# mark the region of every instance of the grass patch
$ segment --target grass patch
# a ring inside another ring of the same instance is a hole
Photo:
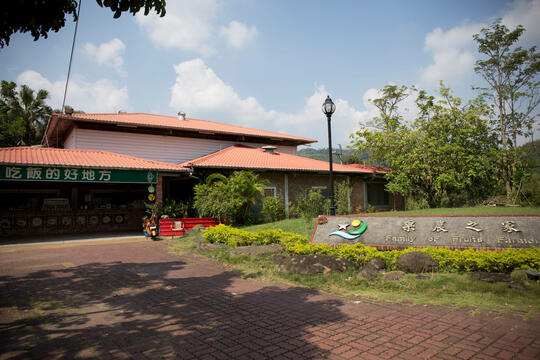
[[[197,249],[195,245],[198,234],[191,234],[171,243],[170,250],[177,253],[192,253],[206,257],[229,266],[245,278],[252,278],[298,286],[311,288],[360,301],[385,301],[442,306],[449,306],[457,308],[470,308],[476,311],[517,312],[522,313],[526,318],[540,315],[540,282],[526,281],[524,272],[516,270],[511,276],[515,279],[525,280],[529,290],[523,291],[512,289],[505,283],[489,283],[471,278],[467,274],[447,273],[438,273],[430,274],[432,278],[421,280],[416,278],[415,274],[407,274],[402,280],[395,282],[382,281],[380,277],[372,281],[356,278],[357,270],[350,270],[344,273],[334,273],[327,276],[322,274],[312,275],[304,275],[288,272],[280,272],[269,256],[257,257],[229,254],[226,247],[214,251]]]
[[[67,310],[59,300],[52,299],[40,300],[30,297],[28,300],[28,305],[21,309],[17,304],[13,304],[11,308],[12,311],[16,320],[23,320],[31,324],[46,324],[59,317],[63,317],[67,314]]]
[[[240,228],[244,230],[253,232],[262,230],[273,229],[280,229],[286,232],[290,232],[302,235],[309,239],[311,238],[315,225],[316,218],[310,219],[299,218],[297,219],[287,219],[275,222],[242,227]]]

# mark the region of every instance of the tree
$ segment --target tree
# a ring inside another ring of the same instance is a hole
[[[378,166],[383,166],[388,165],[387,159],[390,154],[395,154],[401,151],[400,144],[404,139],[404,131],[408,129],[403,123],[403,119],[399,111],[399,104],[409,96],[410,92],[416,89],[409,89],[405,86],[387,85],[380,92],[382,97],[375,99],[369,99],[379,110],[379,116],[374,117],[367,125],[375,131],[361,131],[356,133],[357,139],[356,147],[357,153],[363,151],[367,153],[371,163]],[[354,141],[355,134],[350,135]],[[384,137],[378,136],[384,133]],[[365,142],[361,141],[363,137]]]
[[[57,32],[65,26],[66,19],[66,15],[72,15],[74,21],[77,20],[77,0],[12,0],[3,2],[1,11],[3,16],[0,31],[0,48],[9,45],[11,35],[17,32],[30,32],[36,41],[41,37],[47,38],[48,32],[53,31]],[[165,15],[166,0],[96,0],[99,6],[110,8],[114,13],[113,18],[119,18],[123,12],[129,12],[134,15],[144,8],[144,15],[148,15],[153,8],[161,17]]]
[[[45,104],[48,94],[47,90],[39,90],[34,97],[34,91],[25,85],[22,85],[18,91],[16,83],[3,80],[1,83],[0,104],[0,146],[32,145],[40,142],[47,123],[48,118],[52,111],[50,107]]]
[[[248,171],[237,171],[227,178],[220,174],[213,174],[209,176],[204,184],[199,184],[194,187],[194,207],[198,210],[199,214],[204,216],[208,215],[220,219],[226,219],[227,223],[242,224],[250,221],[250,215],[252,206],[262,199],[264,192],[263,186],[268,182],[259,178],[258,175]]]
[[[508,199],[516,192],[525,171],[520,167],[522,157],[517,147],[518,136],[530,136],[536,115],[535,110],[540,100],[538,89],[539,82],[535,80],[540,68],[540,56],[535,47],[524,49],[515,46],[525,29],[520,25],[511,31],[498,19],[490,27],[482,29],[480,33],[472,36],[477,43],[479,52],[487,57],[476,62],[475,70],[488,84],[489,88],[480,88],[492,101],[496,116],[492,121],[493,126],[497,129],[500,145],[500,171],[505,183],[506,195]]]
[[[426,200],[431,207],[455,205],[470,200],[485,197],[496,188],[496,178],[492,177],[495,140],[488,128],[487,118],[488,108],[480,97],[463,106],[460,99],[451,95],[450,90],[441,84],[439,100],[423,91],[403,87],[387,86],[381,92],[381,97],[372,101],[379,107],[380,115],[374,119],[374,127],[362,129],[354,134],[355,146],[358,150],[369,152],[371,161],[388,164],[392,170],[384,176],[388,181],[386,187],[389,192]],[[419,110],[415,121],[409,125],[403,121],[398,108],[398,104],[413,93],[417,93],[416,102]]]

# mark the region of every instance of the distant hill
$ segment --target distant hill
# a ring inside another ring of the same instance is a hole
[[[354,156],[354,150],[349,149],[345,149],[341,150],[341,154],[339,148],[333,148],[333,163],[341,163],[345,164],[356,163],[364,163],[368,158],[368,154],[366,153],[359,156]],[[328,162],[329,159],[328,148],[314,149],[316,148],[302,148],[298,150],[297,155],[305,157],[319,160]]]
[[[333,148],[333,162],[336,163],[350,164],[352,163],[369,164],[369,157],[368,153],[364,153],[357,157],[354,153],[354,150],[348,149],[342,149],[342,156],[339,156],[340,149]],[[534,165],[533,166],[532,173],[540,173],[540,140],[535,140],[537,141],[527,143],[521,146],[521,147],[526,149],[529,153],[527,158],[532,160]],[[306,147],[298,150],[297,155],[305,157],[328,162],[329,157],[328,152],[328,148],[310,148]],[[374,164],[381,166],[388,166],[384,164]]]

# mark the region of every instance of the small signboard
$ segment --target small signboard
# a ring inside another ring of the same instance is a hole
[[[78,182],[121,183],[148,183],[153,184],[157,183],[158,177],[156,171],[144,170],[95,169],[87,168],[52,167],[34,166],[18,166],[0,165],[0,180],[25,181],[42,181],[65,182]]]
[[[433,246],[447,247],[496,248],[523,248],[540,247],[540,215],[490,215],[482,216],[474,215],[438,216],[396,216],[362,215],[360,216],[320,216],[311,239],[311,243],[344,244],[361,243],[367,245],[381,247],[388,246],[403,247],[416,246],[420,247]]]

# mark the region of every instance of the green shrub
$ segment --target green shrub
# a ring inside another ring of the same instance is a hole
[[[349,198],[351,190],[351,186],[347,185],[348,184],[344,181],[336,183],[335,197],[336,215],[350,215],[350,203]]]
[[[288,217],[289,219],[298,218],[298,214],[299,215],[297,206],[295,205],[290,202],[288,202],[288,206],[289,210]]]
[[[411,197],[406,199],[406,204],[407,210],[417,210],[426,209],[430,208],[428,201],[426,199],[422,197],[418,199],[417,200]]]
[[[330,206],[330,200],[325,198],[323,194],[321,189],[309,189],[311,190],[302,192],[298,195],[297,202],[298,211],[301,216],[306,219],[310,219],[318,216],[319,215],[328,214]]]
[[[184,203],[185,202],[176,202],[174,199],[172,200],[167,199],[162,207],[159,212],[159,216],[166,215],[171,218],[175,218],[186,217],[188,213],[190,205],[188,202]]]
[[[274,222],[285,218],[285,208],[283,199],[280,197],[266,196],[263,201],[263,205],[261,213],[263,217],[265,222]]]

